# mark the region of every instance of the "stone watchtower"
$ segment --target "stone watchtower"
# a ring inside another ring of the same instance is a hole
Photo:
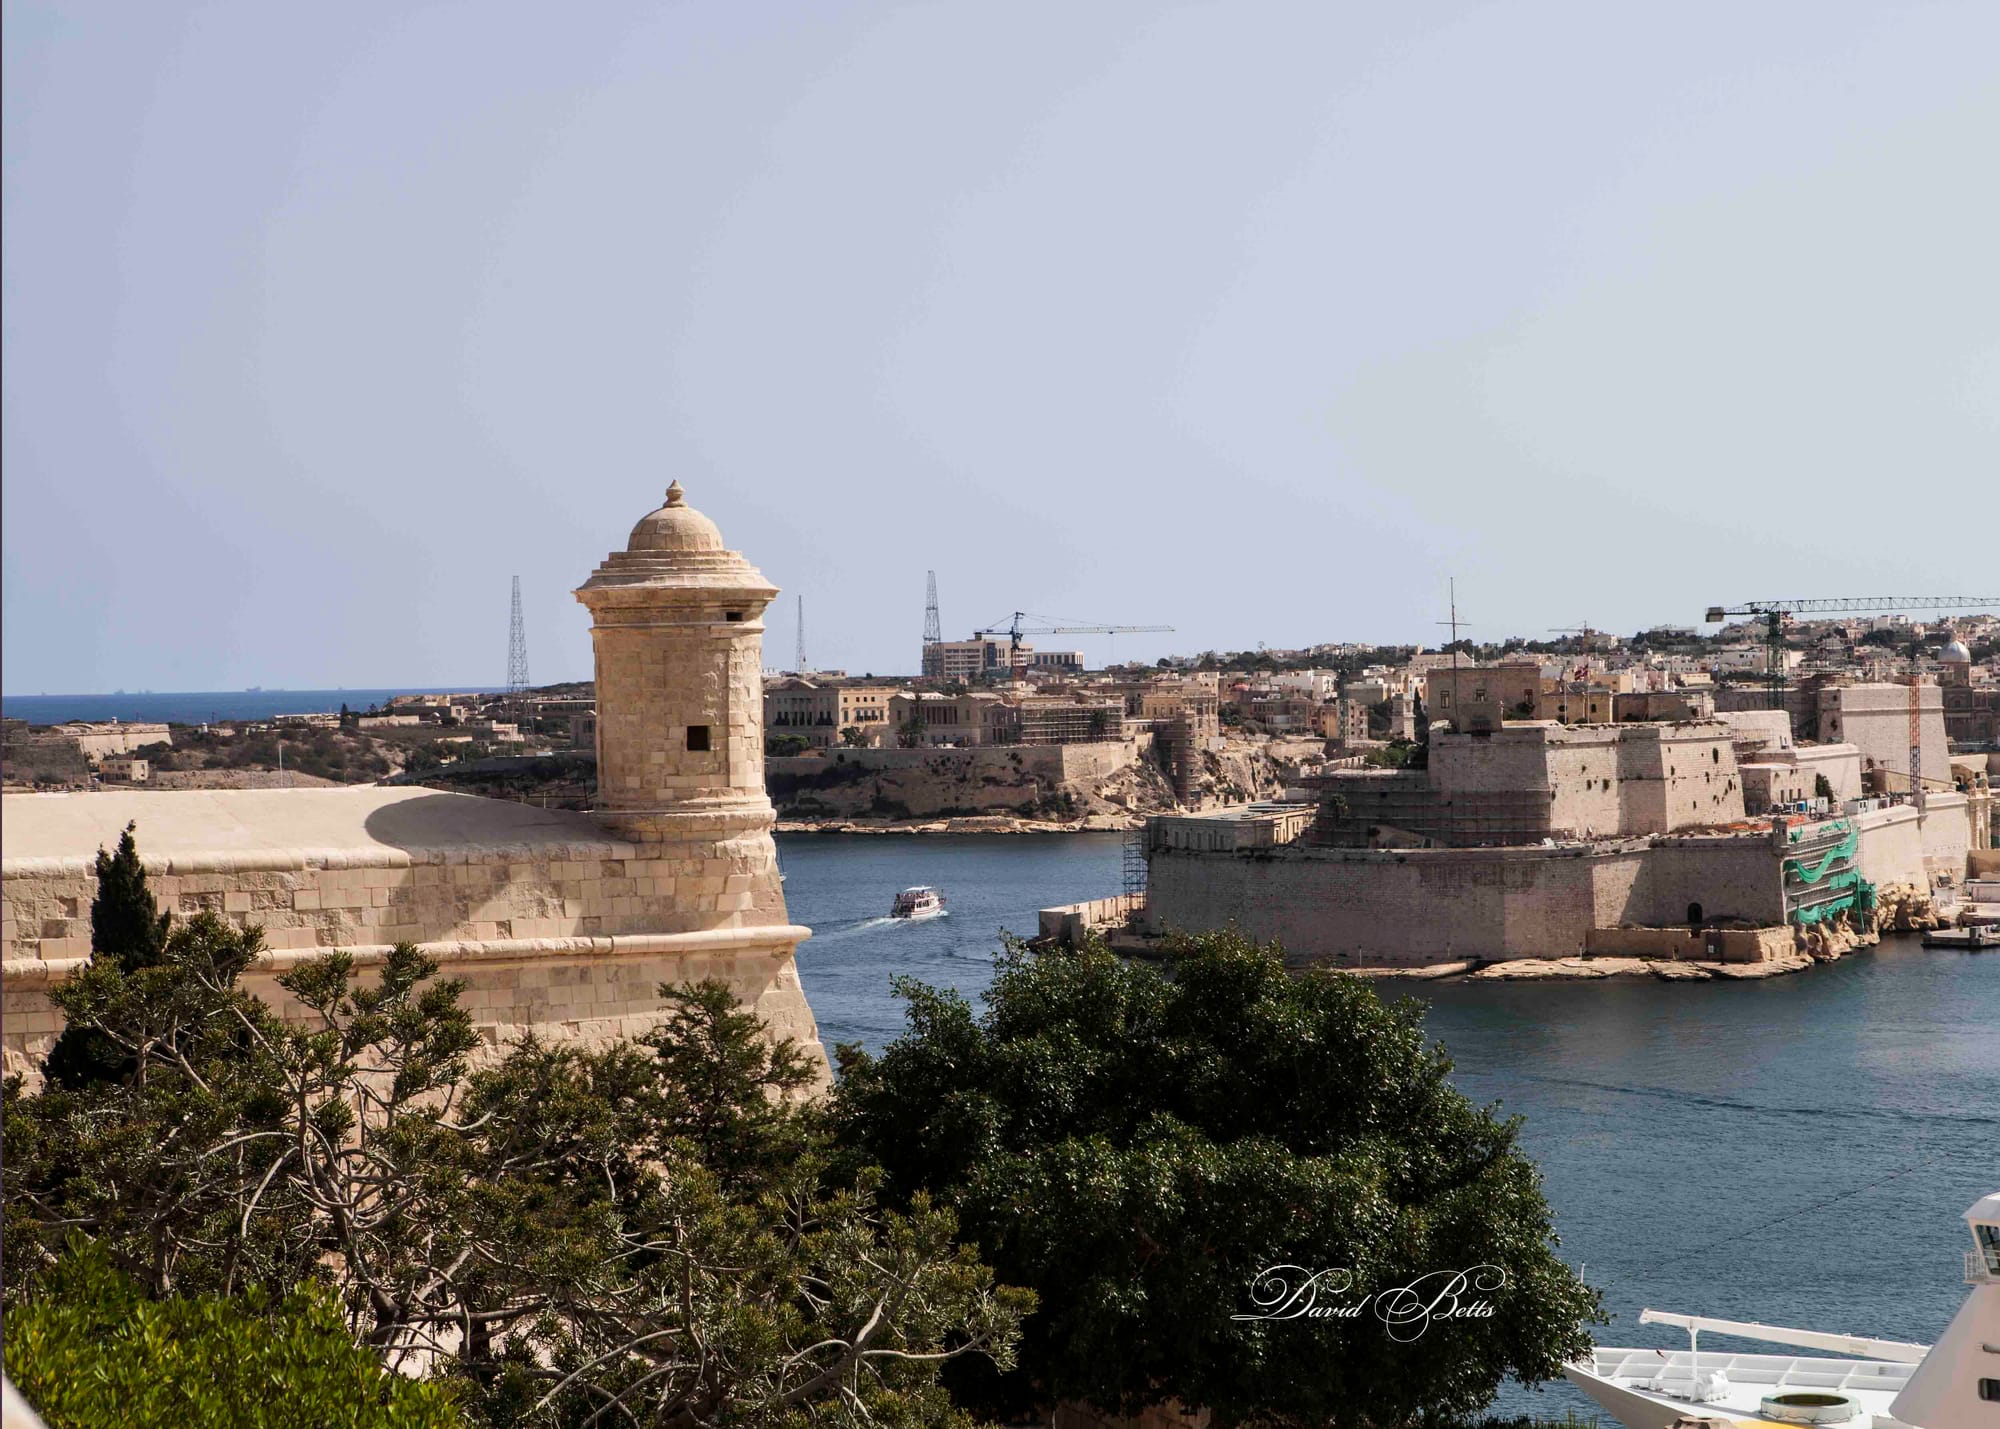
[[[767,928],[782,932],[788,924],[772,834],[775,816],[764,786],[761,656],[762,614],[778,590],[738,552],[727,549],[716,524],[688,505],[677,481],[668,488],[664,504],[637,523],[624,550],[612,552],[575,594],[592,614],[596,677],[598,801],[592,817],[670,879],[676,930]]]
[[[596,682],[599,804],[593,815],[607,828],[637,842],[665,842],[760,835],[767,850],[774,814],[763,783],[761,658],[762,612],[778,592],[739,552],[727,550],[716,524],[687,504],[677,481],[667,490],[665,503],[636,524],[625,550],[612,552],[575,594],[592,613]]]

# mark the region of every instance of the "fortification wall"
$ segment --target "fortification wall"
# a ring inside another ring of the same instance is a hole
[[[1460,959],[1559,958],[1581,953],[1592,928],[1683,923],[1695,903],[1705,918],[1736,917],[1752,923],[1782,924],[1784,915],[1778,857],[1766,839],[1680,839],[1657,847],[1640,840],[1568,848],[1354,850],[1302,845],[1248,854],[1156,849],[1150,854],[1147,919],[1155,928],[1201,931],[1232,926],[1261,941],[1276,939],[1295,960],[1350,966],[1416,967]]]
[[[1925,809],[1920,825],[1922,855],[1927,872],[1934,877],[1945,876],[1956,882],[1966,877],[1973,834],[1966,795],[1956,792],[1934,792],[1927,796]]]
[[[1149,860],[1148,917],[1157,926],[1193,932],[1232,926],[1259,940],[1278,940],[1294,960],[1356,966],[1422,966],[1461,958],[1556,957],[1579,952],[1595,910],[1590,858],[1578,850],[1423,850],[1403,853],[1292,846],[1276,853],[1243,855],[1160,851]]]
[[[1592,838],[1625,836],[1723,824],[1743,818],[1743,800],[1730,727],[1714,720],[1655,724],[1564,726],[1544,723],[1511,725],[1484,735],[1443,734],[1433,740],[1427,782],[1443,797],[1541,795],[1547,802],[1546,828]]]
[[[1907,806],[1895,806],[1853,816],[1858,833],[1855,866],[1864,878],[1880,887],[1897,884],[1924,886],[1926,879],[1922,834],[1915,808]]]
[[[1665,833],[1677,829],[1730,823],[1744,818],[1742,790],[1734,755],[1732,733],[1724,724],[1704,722],[1619,728],[1617,783],[1622,803],[1623,833]]]
[[[1851,744],[1799,745],[1795,751],[1795,761],[1805,775],[1809,797],[1817,793],[1815,776],[1824,775],[1831,787],[1833,800],[1837,802],[1862,797],[1861,752]]]
[[[1696,921],[1738,920],[1756,925],[1777,925],[1786,921],[1780,856],[1766,836],[1668,839],[1656,841],[1639,861],[1634,880],[1615,919],[1606,919],[1605,927],[1621,924],[1665,925]]]
[[[718,976],[782,1034],[816,1046],[818,1034],[797,975],[792,949],[809,932],[788,922],[779,890],[774,844],[767,833],[640,845],[600,836],[510,844],[146,854],[143,816],[140,851],[159,907],[183,918],[205,910],[263,931],[270,952],[246,985],[281,1007],[290,1003],[273,980],[283,969],[329,948],[350,951],[365,971],[398,942],[414,942],[467,982],[466,1004],[490,1044],[532,1028],[546,1035],[606,1040],[643,1031],[659,1018],[658,984]],[[47,990],[72,975],[88,958],[94,871],[91,859],[16,857],[0,866],[0,950],[4,951],[5,1070],[33,1074],[62,1025]],[[420,819],[439,806],[475,805],[507,811],[518,806],[412,791],[280,791],[290,799],[396,799],[375,816],[378,830],[408,808]],[[91,801],[269,798],[271,794],[26,796]]]

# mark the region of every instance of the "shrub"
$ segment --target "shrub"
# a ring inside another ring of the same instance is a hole
[[[352,1343],[338,1303],[324,1287],[304,1284],[276,1302],[259,1289],[234,1297],[196,1296],[149,1301],[132,1281],[113,1269],[103,1246],[74,1235],[66,1254],[42,1277],[35,1296],[7,1314],[7,1372],[52,1429],[134,1429],[134,1425],[194,1429],[458,1429],[463,1423],[447,1385],[415,1381],[385,1369],[377,1355]]]

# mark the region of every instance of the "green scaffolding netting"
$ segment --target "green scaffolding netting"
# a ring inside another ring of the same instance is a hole
[[[1785,872],[1794,874],[1807,884],[1815,884],[1821,881],[1836,863],[1853,860],[1858,848],[1858,834],[1850,830],[1842,840],[1831,848],[1816,862],[1809,865],[1796,858],[1785,860]]]
[[[1839,897],[1810,907],[1793,910],[1793,922],[1802,925],[1814,924],[1852,909],[1869,910],[1875,905],[1875,886],[1851,870],[1827,880],[1827,889],[1847,889]]]
[[[1830,902],[1799,910],[1795,914],[1795,921],[1802,926],[1816,923],[1848,910],[1857,904],[1858,894],[1847,894]]]
[[[1853,832],[1853,827],[1844,820],[1812,828],[1804,827],[1792,830],[1789,836],[1790,843],[1797,843],[1809,836],[1815,837],[1837,833],[1847,834]]]

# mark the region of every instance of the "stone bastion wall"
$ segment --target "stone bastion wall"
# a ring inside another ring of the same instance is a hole
[[[1277,939],[1297,961],[1378,967],[1421,966],[1462,959],[1558,958],[1581,954],[1591,928],[1683,923],[1696,902],[1705,916],[1774,925],[1784,920],[1779,858],[1767,836],[1612,841],[1548,848],[1348,850],[1295,843],[1271,850],[1231,854],[1156,848],[1149,857],[1147,919],[1156,928],[1198,932],[1232,925],[1261,940]]]
[[[330,948],[347,949],[364,971],[400,940],[416,943],[467,984],[465,1002],[489,1044],[499,1044],[527,1030],[600,1042],[637,1034],[659,1020],[658,985],[717,977],[781,1035],[797,1038],[817,1058],[817,1031],[797,975],[793,950],[809,933],[785,919],[769,834],[734,839],[635,844],[609,839],[515,845],[144,854],[150,885],[162,909],[182,918],[204,910],[262,929],[269,952],[245,984],[282,1010],[291,1004],[273,979],[286,968]],[[89,912],[96,885],[91,859],[8,857],[0,868],[0,942],[4,942],[4,1035],[0,1035],[6,1071],[33,1073],[62,1024],[47,990],[72,974],[89,956]]]

